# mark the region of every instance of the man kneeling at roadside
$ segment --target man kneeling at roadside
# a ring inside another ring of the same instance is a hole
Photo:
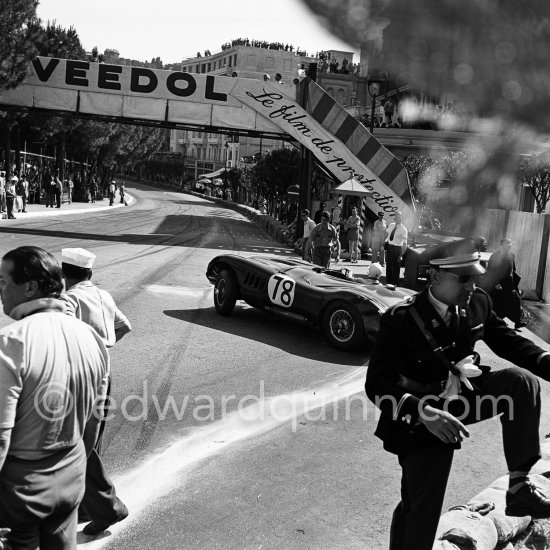
[[[397,455],[402,470],[401,499],[392,517],[390,550],[432,550],[454,453],[469,434],[466,425],[500,415],[505,456],[509,471],[510,484],[507,494],[507,514],[517,516],[550,517],[550,500],[529,481],[529,472],[540,457],[539,430],[541,400],[538,377],[550,381],[550,354],[511,329],[493,311],[490,297],[476,286],[476,279],[484,273],[477,253],[434,260],[430,263],[431,285],[408,301],[395,306],[384,314],[367,373],[366,394],[383,411],[375,434],[383,440],[385,450]],[[475,342],[482,339],[496,354],[518,366],[495,371],[479,365],[479,356],[474,351]]]

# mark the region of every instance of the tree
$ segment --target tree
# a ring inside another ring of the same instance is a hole
[[[39,26],[36,17],[36,8],[39,0],[0,0],[0,90],[14,88],[24,79],[27,69],[27,64],[36,54],[36,49],[34,43]],[[19,117],[18,112],[0,112],[0,130],[5,152],[7,178],[11,175],[10,151],[11,147],[11,131]]]
[[[427,157],[420,155],[410,155],[401,160],[403,165],[407,171],[411,187],[411,191],[414,199],[421,203],[425,203],[427,198],[425,189],[422,189],[421,185],[422,177],[426,172],[430,168],[436,163],[431,157]]]
[[[16,87],[25,77],[28,63],[36,54],[35,41],[38,28],[36,16],[36,10],[39,0],[0,0],[0,89],[8,89]]]
[[[535,199],[537,213],[543,213],[550,198],[550,160],[547,155],[541,155],[521,159],[519,170],[519,178],[521,182],[529,185]]]
[[[255,181],[260,187],[260,193],[269,198],[273,198],[286,195],[286,191],[289,186],[295,184],[299,185],[300,181],[300,152],[296,149],[290,149],[284,148],[282,149],[274,150],[261,158],[253,168],[253,177]]]

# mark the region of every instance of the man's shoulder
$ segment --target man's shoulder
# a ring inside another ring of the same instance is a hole
[[[393,319],[408,317],[410,313],[412,306],[418,307],[417,298],[418,295],[413,295],[398,303],[392,306],[385,312],[384,316],[387,318],[395,318]]]

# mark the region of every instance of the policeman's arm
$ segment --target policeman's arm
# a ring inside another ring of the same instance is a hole
[[[469,432],[465,426],[455,417],[451,414],[445,411],[437,409],[426,404],[421,410],[418,419],[420,423],[424,425],[427,429],[445,443],[453,444],[462,441],[465,437],[469,437]]]
[[[483,339],[494,353],[512,363],[529,371],[545,380],[550,381],[550,353],[532,342],[532,341],[519,335],[512,329],[490,309],[487,314],[487,319],[485,323]],[[488,303],[491,303],[489,297],[487,296]]]

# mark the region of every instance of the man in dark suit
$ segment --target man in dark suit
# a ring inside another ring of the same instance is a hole
[[[540,457],[539,432],[540,408],[540,389],[537,376],[550,381],[550,354],[511,329],[493,312],[490,297],[476,286],[475,281],[484,271],[479,262],[479,253],[468,254],[430,261],[431,285],[408,301],[398,305],[384,313],[367,374],[366,393],[382,412],[376,433],[383,441],[386,450],[397,455],[402,471],[401,500],[393,515],[390,544],[390,550],[432,550],[454,452],[469,434],[466,425],[501,414],[504,452],[510,474],[506,514],[550,517],[550,501],[530,483],[528,473]],[[474,351],[475,342],[482,339],[496,354],[518,366],[496,371],[479,365],[479,356]]]
[[[491,295],[495,312],[502,318],[507,317],[515,323],[516,331],[527,325],[522,320],[522,315],[521,300],[517,286],[519,282],[520,278],[516,271],[515,256],[511,251],[512,247],[512,240],[505,238],[500,241],[500,248],[491,255],[488,264],[482,287]]]

